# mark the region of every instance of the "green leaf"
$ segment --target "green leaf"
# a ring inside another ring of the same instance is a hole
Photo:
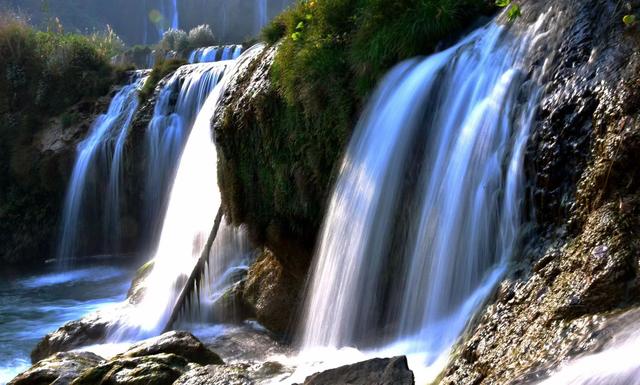
[[[305,22],[301,21],[297,24],[296,29],[298,31],[300,31],[304,29],[304,23]]]
[[[511,4],[511,0],[496,0],[495,3],[498,7],[504,7],[502,8],[509,6]]]
[[[509,9],[507,12],[507,16],[510,22],[512,22],[522,15],[520,6],[517,4],[513,4]]]
[[[635,24],[636,22],[636,16],[632,14],[628,14],[623,17],[623,23],[627,26],[631,26]]]

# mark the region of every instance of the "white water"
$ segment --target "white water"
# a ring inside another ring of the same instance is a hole
[[[224,77],[209,95],[197,117],[181,158],[173,186],[157,250],[154,257],[154,268],[145,282],[146,291],[141,302],[130,310],[115,326],[110,337],[111,341],[135,340],[159,334],[165,327],[179,293],[201,254],[211,231],[221,203],[217,180],[217,155],[210,131],[210,124],[219,101],[225,91],[228,79],[251,59],[260,48],[249,50],[228,68]]]
[[[199,48],[192,51],[189,57],[189,63],[207,63],[219,61],[234,60],[240,56],[242,52],[242,45],[228,45],[226,46],[215,46]],[[217,54],[222,50],[220,55]]]
[[[530,70],[529,53],[543,47],[547,16],[543,16],[523,34],[494,23],[475,32],[454,47],[425,59],[405,62],[393,69],[376,92],[358,125],[344,160],[324,224],[310,279],[301,330],[302,357],[321,357],[333,359],[352,346],[382,354],[408,354],[422,381],[438,372],[433,368],[444,363],[449,349],[500,278],[517,246],[521,222],[520,212],[523,199],[523,152],[539,97],[539,81],[544,74],[541,69]]]
[[[540,383],[540,385],[640,385],[640,332],[634,324],[626,330],[616,336],[606,349],[599,353],[583,357],[570,362],[559,370],[548,379]]]
[[[96,213],[102,217],[105,225],[100,233],[94,237],[102,236],[103,241],[119,242],[115,238],[119,233],[118,215],[120,206],[120,181],[122,170],[122,153],[126,136],[130,125],[138,106],[138,92],[146,79],[137,73],[132,83],[122,88],[113,98],[106,113],[99,116],[94,123],[87,137],[78,145],[77,156],[67,192],[62,216],[61,231],[58,244],[57,257],[60,267],[68,267],[70,260],[85,252],[82,242],[87,238],[87,227],[97,219],[87,213]],[[96,187],[97,182],[107,178],[107,194]],[[103,202],[103,207],[96,207],[95,202]]]
[[[148,159],[146,170],[144,197],[148,235],[147,239],[155,240],[157,235],[166,203],[168,191],[176,170],[178,160],[182,152],[187,138],[196,118],[208,96],[222,78],[229,63],[220,62],[194,65],[181,67],[168,81],[160,92],[154,108],[154,113],[145,136],[146,148]]]

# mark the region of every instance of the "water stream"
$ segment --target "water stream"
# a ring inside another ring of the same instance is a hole
[[[357,127],[346,154],[324,223],[309,282],[299,341],[303,355],[312,356],[349,347],[417,356],[417,366],[441,363],[473,314],[492,291],[517,248],[522,221],[524,149],[539,99],[544,67],[531,69],[529,54],[542,48],[549,22],[548,15],[544,15],[524,33],[494,22],[476,31],[452,48],[422,60],[410,60],[395,67],[386,77],[372,98]]]

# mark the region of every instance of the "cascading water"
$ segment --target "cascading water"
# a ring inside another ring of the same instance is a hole
[[[548,379],[540,383],[540,385],[640,385],[640,362],[638,358],[640,351],[640,334],[635,323],[615,336],[610,344],[602,352],[579,358],[568,363]]]
[[[103,216],[105,225],[104,234],[112,234],[109,239],[113,242],[117,242],[113,236],[119,234],[118,214],[120,209],[120,183],[122,168],[122,153],[127,132],[138,106],[138,91],[147,79],[137,72],[132,83],[122,88],[114,97],[106,114],[100,115],[94,123],[87,138],[78,145],[77,157],[66,196],[57,253],[58,263],[63,267],[67,267],[70,260],[85,252],[79,235],[80,229],[86,229],[86,222],[90,219],[94,221],[96,216],[90,214],[97,211],[98,217]],[[96,181],[109,178],[106,200],[96,185]],[[93,206],[91,202],[106,201],[103,212]],[[106,237],[98,237],[106,240]]]
[[[199,48],[191,52],[189,59],[189,63],[205,63],[237,59],[242,53],[242,45],[230,45],[228,46],[215,46]],[[222,49],[222,53],[218,55],[219,50]]]
[[[539,97],[543,69],[530,70],[530,52],[540,48],[548,24],[544,15],[523,34],[494,23],[475,32],[455,46],[421,61],[413,60],[401,64],[391,71],[377,91],[360,121],[347,151],[325,220],[311,274],[302,325],[301,342],[303,350],[311,351],[315,348],[355,346],[372,348],[391,343],[401,354],[421,353],[423,365],[445,354],[464,328],[469,318],[497,283],[516,248],[522,219],[520,214],[523,197],[523,153]]]
[[[222,78],[227,67],[224,63],[186,65],[174,74],[160,92],[145,138],[148,156],[145,191],[146,219],[148,224],[149,238],[154,239],[158,231],[156,224],[160,224],[169,184],[174,175],[176,166],[187,136],[195,119],[207,97]]]
[[[257,27],[256,36],[268,22],[268,4],[267,0],[256,0],[256,4],[257,20]]]
[[[217,181],[217,160],[216,149],[210,134],[210,123],[216,110],[218,103],[226,88],[228,79],[247,64],[263,48],[259,46],[246,52],[226,70],[223,78],[210,93],[195,121],[180,161],[177,173],[174,181],[158,247],[155,254],[153,270],[145,281],[145,293],[140,303],[131,309],[114,326],[110,334],[110,341],[135,340],[157,334],[165,327],[185,280],[191,273],[202,253],[213,226],[221,201]],[[215,272],[218,266],[226,270],[225,261],[217,261],[212,258],[208,269]],[[220,256],[214,249],[212,256]]]

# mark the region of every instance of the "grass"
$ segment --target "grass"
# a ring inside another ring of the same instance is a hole
[[[139,98],[141,102],[147,101],[152,95],[158,83],[168,75],[187,63],[184,59],[171,59],[169,60],[163,60],[156,62],[145,84],[139,94]]]
[[[312,249],[341,157],[369,94],[385,73],[394,65],[407,58],[433,53],[439,44],[446,44],[470,27],[479,14],[491,12],[493,7],[481,0],[301,0],[272,21],[262,32],[263,39],[272,45],[279,44],[274,64],[270,70],[271,88],[255,99],[240,112],[227,112],[216,137],[224,155],[220,173],[224,202],[234,223],[247,223],[253,235],[281,256],[288,240],[302,241],[303,248]]]

